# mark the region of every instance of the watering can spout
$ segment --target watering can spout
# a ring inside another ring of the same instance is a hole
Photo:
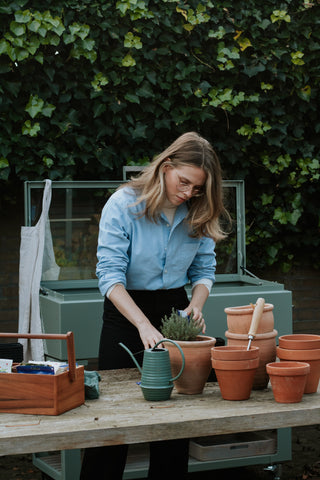
[[[139,370],[142,375],[142,370],[139,364],[136,359],[132,353],[124,344],[120,342],[119,345],[126,350],[131,357],[134,362]]]

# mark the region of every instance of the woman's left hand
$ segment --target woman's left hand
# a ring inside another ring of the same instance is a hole
[[[184,310],[188,315],[192,315],[190,314],[193,313],[193,318],[195,322],[196,323],[202,328],[202,332],[204,335],[206,328],[206,326],[204,318],[200,309],[196,307],[190,307],[190,306]]]

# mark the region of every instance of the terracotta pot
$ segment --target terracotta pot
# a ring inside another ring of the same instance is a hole
[[[185,394],[202,394],[206,382],[212,369],[211,362],[211,348],[215,345],[216,339],[212,337],[201,335],[199,335],[196,341],[175,341],[182,348],[185,359],[185,365],[182,375],[173,383],[178,393]],[[181,356],[177,348],[168,343],[166,347],[169,351],[171,365],[172,375],[176,376],[181,368]]]
[[[275,329],[273,331],[261,334],[257,334],[253,340],[251,345],[259,348],[259,365],[256,372],[252,388],[255,390],[263,389],[267,387],[269,379],[266,369],[266,364],[276,361],[276,337],[278,333]],[[247,347],[248,343],[248,334],[237,334],[226,331],[225,335],[227,339],[227,345],[237,346],[242,345]]]
[[[259,356],[259,348],[254,346],[255,347],[250,347],[250,350],[247,350],[247,347],[243,346],[233,346],[227,345],[229,346],[219,346],[211,348],[211,358],[223,360],[238,360],[258,358]]]
[[[307,376],[310,370],[310,367],[308,363],[298,362],[274,362],[266,365],[267,372],[269,375],[275,401],[281,403],[297,403],[301,401],[303,396],[304,391],[307,380]]]
[[[222,398],[226,400],[247,400],[250,396],[256,370],[259,364],[259,358],[252,358],[240,360],[223,360],[212,358],[212,366],[215,370]]]
[[[279,337],[279,347],[287,349],[295,349],[299,350],[312,349],[320,349],[320,335],[306,334],[291,334],[289,335],[284,335]]]
[[[290,361],[307,362],[310,366],[310,372],[308,375],[304,393],[315,393],[318,387],[320,376],[320,349],[301,350],[287,349],[277,347],[276,353],[278,358],[282,361]]]
[[[249,331],[253,313],[254,308],[250,305],[241,306],[231,307],[223,309],[227,315],[227,319],[228,331],[231,333],[244,334],[248,334]],[[258,326],[257,333],[259,334],[263,333],[272,332],[274,327],[273,305],[266,303],[264,306],[263,313]]]

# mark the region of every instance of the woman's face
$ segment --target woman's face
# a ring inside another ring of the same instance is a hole
[[[192,197],[202,195],[204,192],[204,186],[206,179],[206,175],[202,168],[194,166],[188,166],[184,165],[179,167],[173,167],[168,163],[165,167],[164,171],[165,173],[165,185],[167,198],[172,205],[178,206],[188,200]]]

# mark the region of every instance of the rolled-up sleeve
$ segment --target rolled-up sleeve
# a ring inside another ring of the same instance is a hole
[[[126,207],[121,204],[117,195],[111,197],[103,209],[100,221],[97,254],[98,261],[96,271],[100,292],[104,296],[110,287],[117,283],[123,284],[126,288],[126,276],[129,259],[128,251],[130,244],[130,222],[128,218]]]
[[[213,284],[215,281],[216,260],[215,247],[215,243],[213,239],[205,237],[200,240],[200,244],[197,253],[194,258],[193,261],[188,270],[188,276],[192,284],[204,278],[212,280]]]

